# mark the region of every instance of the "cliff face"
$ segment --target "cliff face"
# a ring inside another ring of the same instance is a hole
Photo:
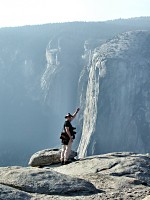
[[[43,101],[55,114],[57,118],[62,117],[59,113],[64,113],[63,118],[65,114],[66,113],[70,111],[76,104],[76,96],[77,92],[78,80],[77,82],[81,69],[81,65],[79,65],[81,58],[81,54],[82,50],[80,47],[79,43],[70,36],[71,37],[57,37],[56,39],[52,39],[49,43],[46,49],[46,59],[47,65],[45,70],[41,78],[41,87],[43,94]],[[63,102],[63,107],[62,105]]]
[[[119,21],[97,22],[90,23],[80,22],[21,27],[0,29],[0,119],[0,154],[1,166],[14,165],[26,165],[27,161],[31,154],[44,148],[58,148],[61,146],[60,135],[64,121],[64,115],[68,112],[73,112],[78,105],[81,108],[80,113],[73,123],[77,128],[76,140],[74,142],[75,147],[78,147],[80,141],[81,133],[83,133],[79,149],[80,155],[89,155],[104,152],[126,150],[135,150],[141,152],[145,152],[149,151],[148,142],[149,129],[148,76],[149,49],[147,47],[149,43],[149,35],[145,32],[127,33],[108,41],[108,40],[123,32],[145,29],[150,31],[149,24],[149,17],[144,19],[128,20]]]
[[[116,37],[97,48],[92,52],[90,68],[87,65],[89,75],[87,87],[84,91],[85,101],[83,120],[83,128],[82,135],[78,151],[79,151],[79,157],[83,157],[86,155],[117,151],[150,152],[149,142],[150,138],[149,134],[150,128],[150,105],[149,101],[150,97],[149,79],[150,73],[150,52],[149,48],[150,44],[150,33],[146,31],[136,31],[134,32],[130,32],[124,33]]]

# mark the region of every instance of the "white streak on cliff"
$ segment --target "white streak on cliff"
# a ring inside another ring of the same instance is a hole
[[[48,91],[50,90],[50,86],[51,88],[53,84],[53,79],[58,72],[60,68],[60,63],[58,59],[58,55],[60,52],[60,48],[56,48],[52,49],[50,48],[50,44],[46,50],[46,54],[47,66],[45,71],[42,77],[41,78],[41,87],[44,92],[43,91],[44,97],[44,101],[46,100],[48,93]]]
[[[90,69],[89,76],[88,84],[87,88],[86,97],[86,104],[83,117],[83,128],[82,135],[79,146],[78,150],[79,154],[80,159],[81,158],[87,155],[87,148],[89,143],[90,143],[91,136],[94,134],[97,116],[97,104],[99,93],[99,80],[101,76],[102,78],[105,74],[106,73],[105,62],[101,62],[98,58],[97,60],[97,54],[96,52],[93,56],[92,64]]]

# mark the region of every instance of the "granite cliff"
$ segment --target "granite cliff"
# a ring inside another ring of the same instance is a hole
[[[86,63],[84,70],[81,74],[80,85],[84,85],[84,89],[82,89],[81,94],[82,98],[80,103],[83,108],[83,112],[82,121],[83,127],[81,139],[78,151],[79,151],[79,157],[83,157],[87,155],[117,151],[129,151],[145,153],[146,152],[150,152],[149,140],[150,142],[150,106],[149,102],[150,96],[150,84],[149,80],[150,72],[150,52],[149,48],[150,44],[150,32],[146,31],[136,31],[132,32],[127,32],[119,35],[108,41],[88,54],[85,61]]]

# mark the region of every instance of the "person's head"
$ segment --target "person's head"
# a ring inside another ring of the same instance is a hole
[[[67,113],[67,115],[65,117],[66,120],[71,121],[71,120],[73,116],[69,113]]]

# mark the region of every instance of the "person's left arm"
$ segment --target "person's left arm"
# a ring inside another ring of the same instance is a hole
[[[77,108],[77,109],[72,116],[71,120],[73,120],[76,116],[80,109],[81,108]]]

